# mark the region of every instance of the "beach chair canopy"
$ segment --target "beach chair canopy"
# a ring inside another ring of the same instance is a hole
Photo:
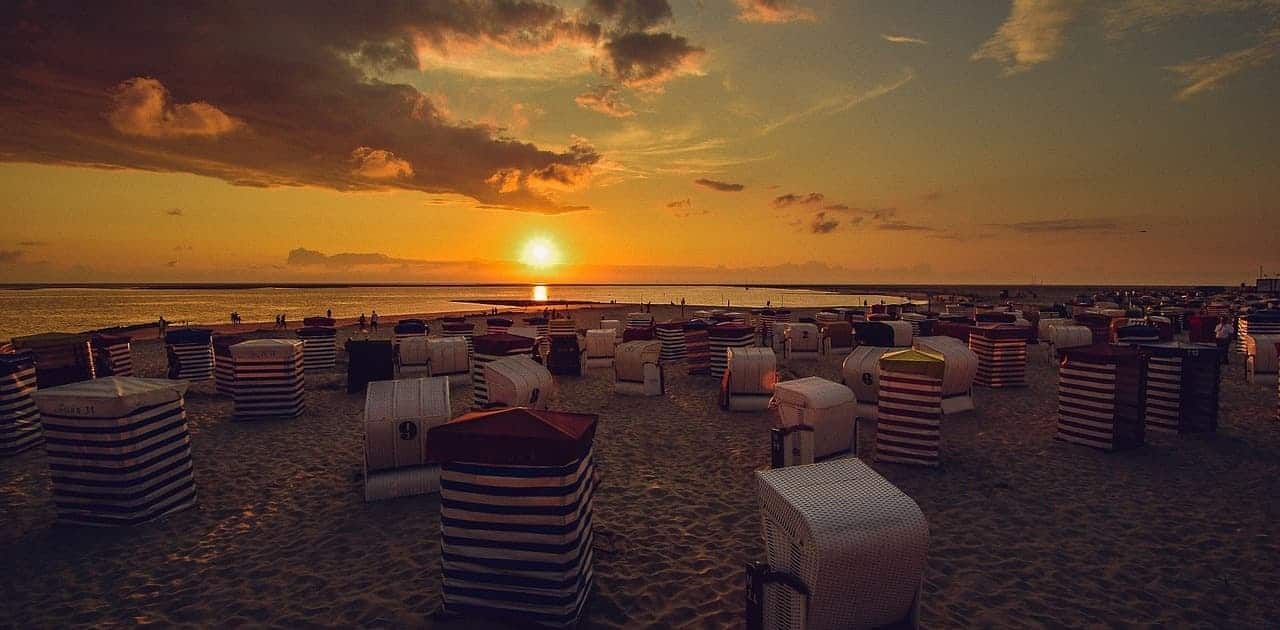
[[[593,441],[598,417],[594,414],[583,414],[538,410],[517,407],[467,413],[429,431],[427,460],[434,463],[457,462],[515,466],[560,466],[579,460],[589,452]]]

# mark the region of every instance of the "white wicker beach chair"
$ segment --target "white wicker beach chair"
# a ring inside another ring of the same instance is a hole
[[[787,325],[785,331],[784,360],[789,361],[818,360],[821,354],[822,346],[820,332],[816,324],[808,323],[793,323]]]
[[[422,336],[413,336],[402,339],[397,349],[397,378],[417,378],[430,375],[430,355],[428,347],[429,338]]]
[[[774,401],[777,406],[780,425],[784,427],[804,426],[813,427],[813,458],[820,459],[847,453],[856,448],[856,404],[853,392],[846,386],[818,377],[808,377],[779,383],[774,388]]]
[[[612,367],[618,338],[613,328],[602,328],[600,329],[590,329],[585,332],[585,344],[586,348],[584,368],[589,369],[595,369]]]
[[[777,380],[776,357],[770,348],[727,348],[726,353],[726,370],[721,380],[721,406],[732,411],[762,411],[768,408],[773,396]]]
[[[615,352],[615,392],[623,395],[660,396],[665,393],[664,373],[659,361],[662,348],[662,341],[630,341],[617,346]]]
[[[467,341],[461,337],[441,337],[427,339],[427,349],[429,361],[429,371],[431,376],[442,377],[447,377],[451,386],[458,386],[469,382],[470,361]]]
[[[928,547],[928,524],[916,503],[860,460],[850,458],[803,466],[756,471],[768,564],[748,567],[748,628],[791,629],[835,629],[870,628],[896,624],[915,628]],[[807,590],[807,597],[789,585],[762,583],[787,574]]]

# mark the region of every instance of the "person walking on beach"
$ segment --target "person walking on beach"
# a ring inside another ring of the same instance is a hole
[[[282,329],[286,329],[287,325],[286,314],[282,313],[281,312],[280,319],[280,326]]]
[[[1228,365],[1229,351],[1231,341],[1235,334],[1235,329],[1231,322],[1229,317],[1221,317],[1220,321],[1215,330],[1215,338],[1220,352],[1222,365]]]
[[[361,313],[358,319],[358,321],[360,332],[364,332],[366,328],[366,317],[364,313]]]
[[[374,333],[378,330],[379,321],[379,317],[375,309],[371,314],[370,321],[371,329]]]
[[[332,319],[332,311],[331,309],[327,309],[326,312],[326,318]]]
[[[167,331],[168,323],[163,316],[159,316],[158,325],[159,337],[164,338]]]

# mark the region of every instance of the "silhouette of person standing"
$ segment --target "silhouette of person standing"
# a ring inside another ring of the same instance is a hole
[[[372,331],[376,332],[378,329],[379,321],[379,317],[375,309],[371,314],[370,322]]]

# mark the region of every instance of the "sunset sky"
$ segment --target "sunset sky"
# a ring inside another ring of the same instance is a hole
[[[419,2],[8,2],[0,11],[0,282],[195,281],[1017,283],[1237,283],[1280,270],[1280,0],[1033,0],[964,2],[800,0],[423,0]]]

